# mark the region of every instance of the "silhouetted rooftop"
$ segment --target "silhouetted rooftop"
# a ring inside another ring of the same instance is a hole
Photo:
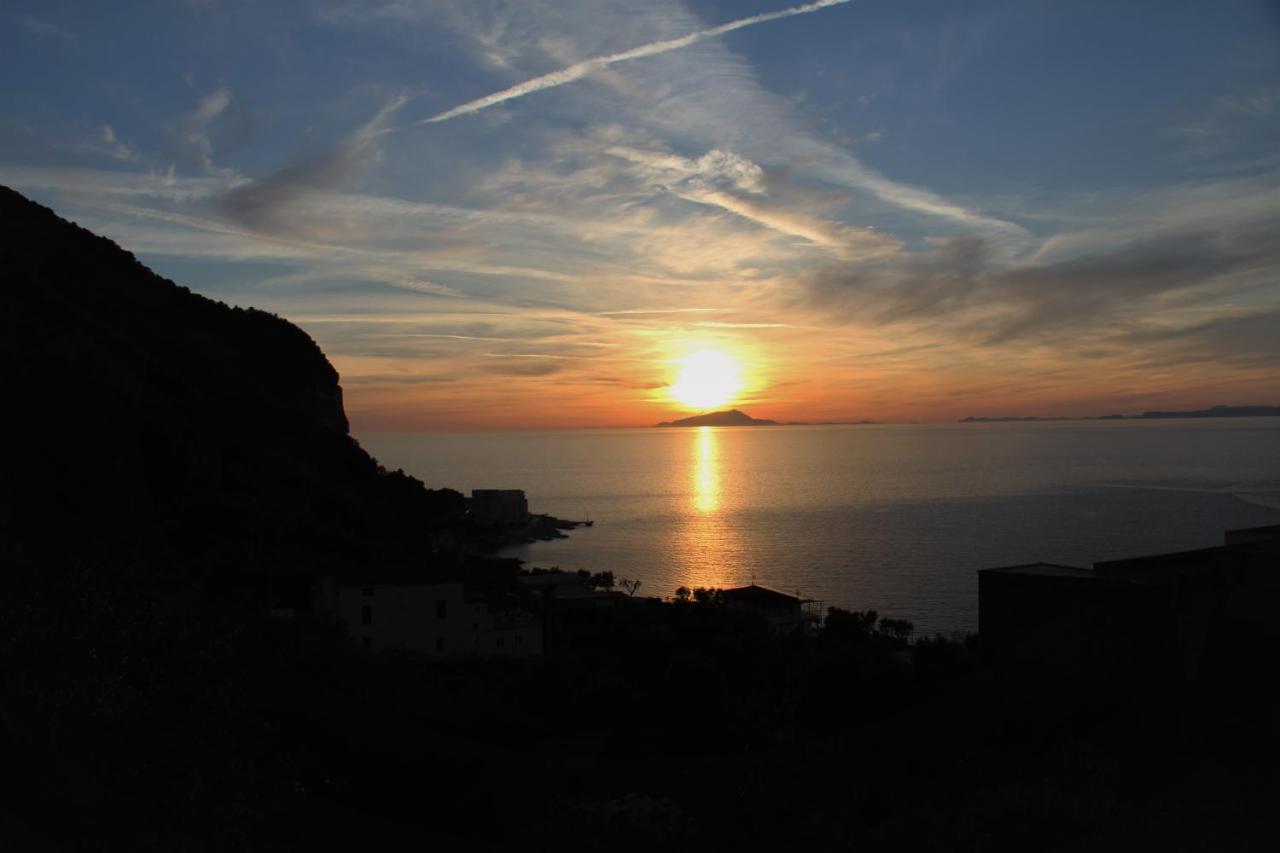
[[[1040,562],[1034,563],[984,569],[979,573],[991,573],[1014,574],[1034,576],[1088,579],[1094,579],[1098,577],[1092,570],[1083,568]]]
[[[725,589],[721,593],[723,600],[759,606],[787,606],[801,603],[800,597],[755,584],[751,584],[744,587]]]

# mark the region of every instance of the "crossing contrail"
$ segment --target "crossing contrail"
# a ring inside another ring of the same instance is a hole
[[[511,87],[465,103],[418,122],[422,124],[443,122],[462,115],[472,114],[489,107],[539,91],[559,86],[580,79],[597,70],[622,62],[656,55],[683,48],[742,28],[783,18],[810,13],[828,7],[847,3],[851,0],[818,0],[807,4],[744,18],[680,37],[651,43],[614,54],[587,59],[560,70],[531,79]]]

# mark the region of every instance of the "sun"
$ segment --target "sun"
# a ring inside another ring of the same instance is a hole
[[[669,387],[669,393],[674,400],[691,409],[706,410],[726,405],[735,399],[742,389],[741,369],[737,361],[723,352],[716,350],[701,350],[691,354],[680,361],[675,382]]]

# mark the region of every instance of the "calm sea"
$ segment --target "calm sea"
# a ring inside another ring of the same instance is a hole
[[[361,443],[390,468],[401,467],[435,487],[525,489],[533,511],[596,522],[564,539],[505,551],[536,566],[604,570],[642,581],[641,594],[669,596],[677,586],[723,586],[757,582],[847,608],[868,609],[914,621],[918,632],[974,631],[977,625],[976,569],[1044,560],[1088,567],[1093,561],[1220,544],[1223,529],[1280,523],[1280,418],[949,425],[896,425],[389,434],[365,434]]]

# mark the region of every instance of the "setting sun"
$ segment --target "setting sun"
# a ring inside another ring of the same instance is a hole
[[[692,409],[703,410],[719,407],[732,402],[742,390],[743,385],[739,363],[733,358],[718,350],[702,350],[685,357],[679,364],[676,380],[670,388],[672,398],[683,405]]]

